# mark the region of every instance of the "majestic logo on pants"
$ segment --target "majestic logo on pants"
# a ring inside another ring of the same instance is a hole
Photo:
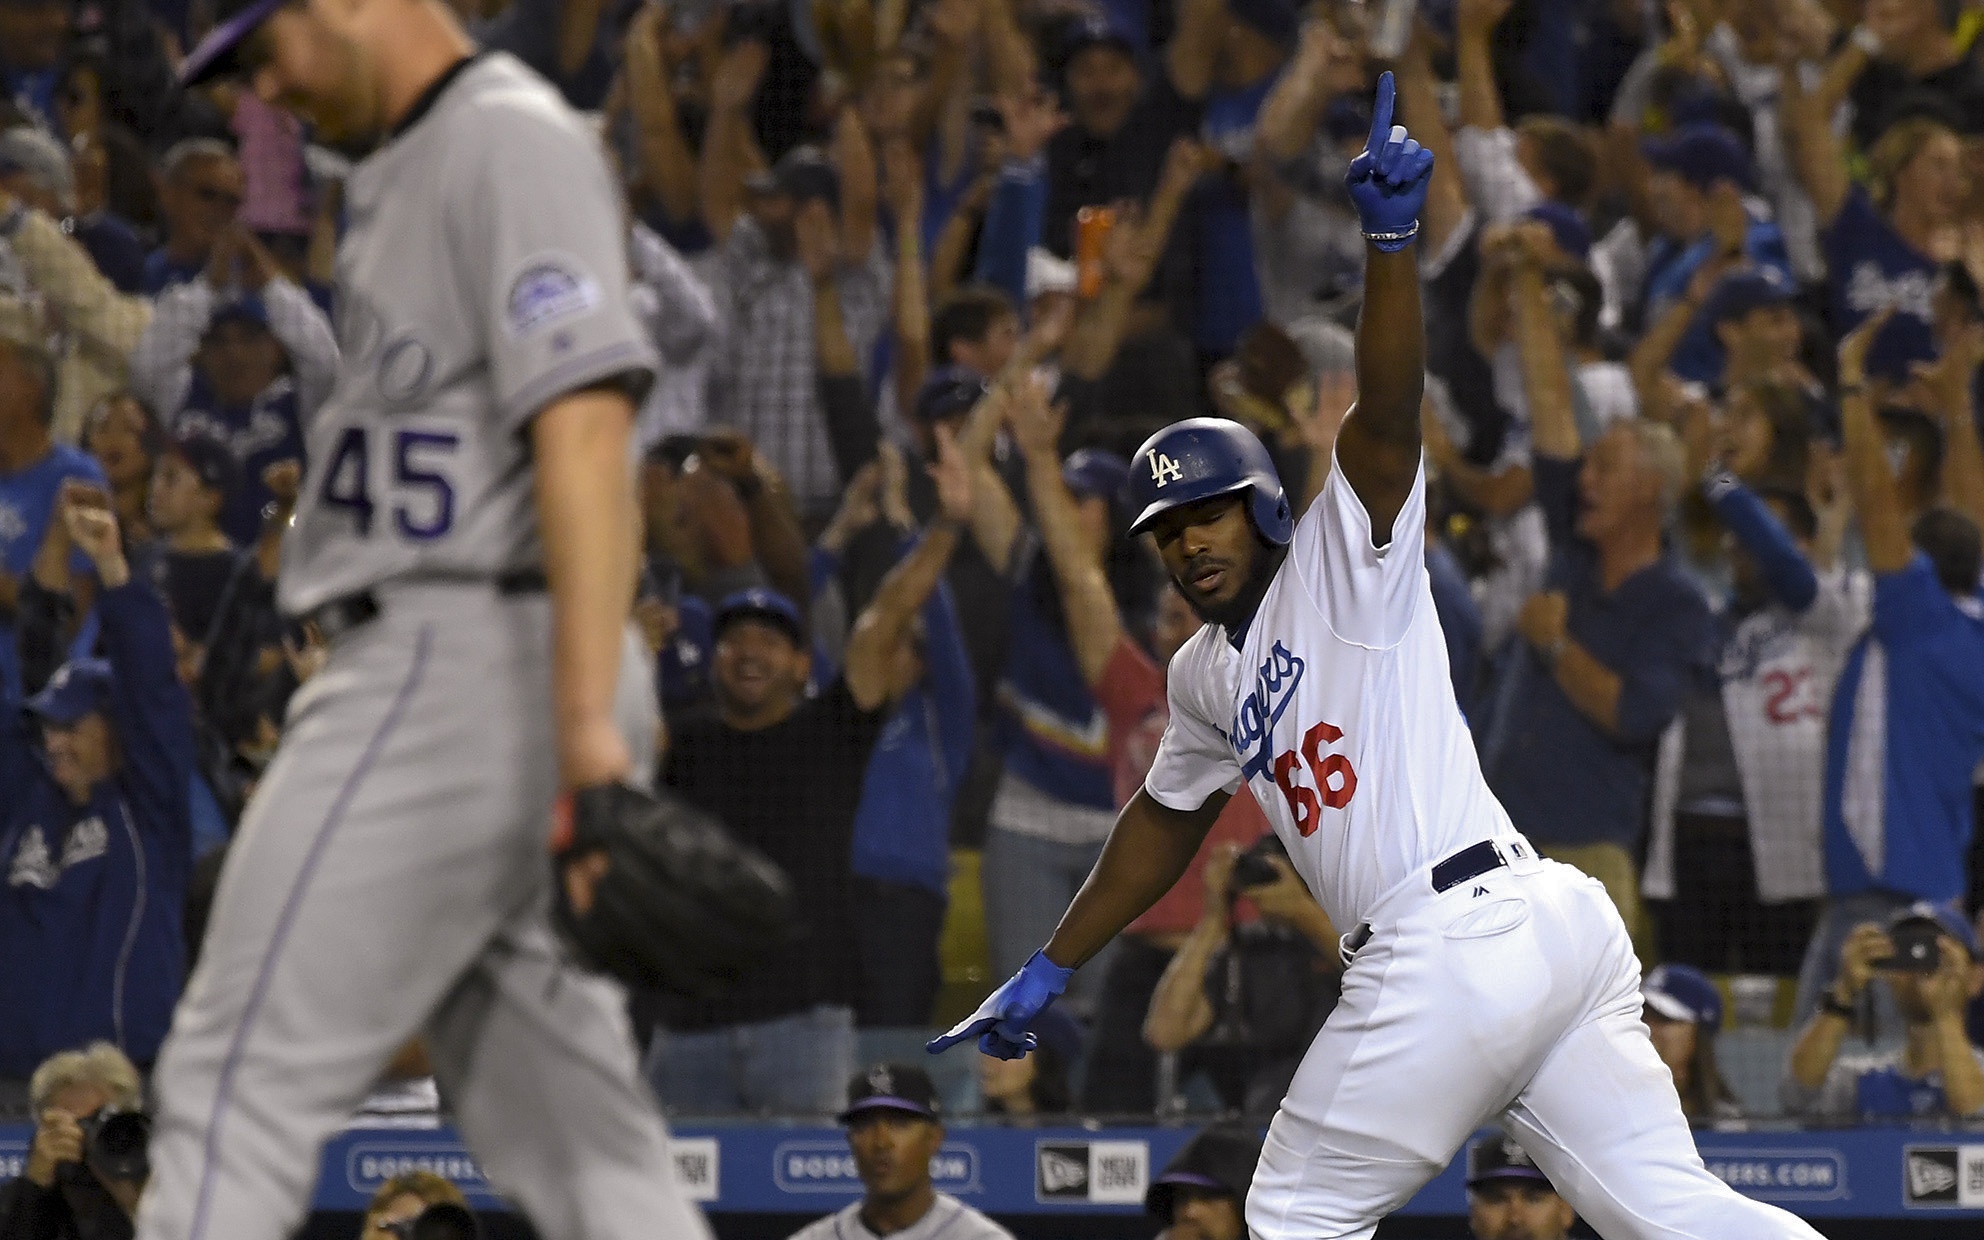
[[[1306,669],[1306,661],[1292,653],[1277,639],[1258,670],[1254,689],[1240,705],[1233,722],[1230,741],[1237,754],[1243,759],[1243,775],[1247,778],[1267,774],[1272,757],[1267,741],[1273,729],[1292,701]]]

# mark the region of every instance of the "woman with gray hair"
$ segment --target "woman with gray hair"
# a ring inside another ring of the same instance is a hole
[[[21,1177],[0,1188],[0,1240],[66,1240],[70,1238],[130,1236],[138,1198],[148,1173],[143,1144],[150,1127],[142,1117],[142,1087],[136,1067],[116,1046],[99,1040],[82,1049],[59,1052],[38,1065],[29,1083],[29,1101],[37,1125]]]

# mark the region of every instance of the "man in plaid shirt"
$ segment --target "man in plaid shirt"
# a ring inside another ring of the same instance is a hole
[[[769,170],[742,180],[744,208],[727,216],[705,207],[710,230],[722,239],[708,272],[730,343],[728,373],[717,406],[717,420],[743,431],[788,482],[803,512],[825,514],[837,505],[842,480],[836,468],[820,398],[815,351],[816,316],[838,317],[857,358],[870,357],[886,317],[892,278],[881,246],[874,245],[874,175],[846,177],[815,148],[798,146]],[[713,119],[709,144],[714,146],[719,122]]]

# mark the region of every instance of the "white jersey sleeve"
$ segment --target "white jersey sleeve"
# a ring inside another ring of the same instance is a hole
[[[1369,513],[1335,461],[1316,501],[1298,523],[1289,555],[1304,587],[1339,641],[1372,649],[1389,649],[1406,634],[1423,593],[1426,481],[1423,460],[1385,546],[1375,545]]]
[[[1160,804],[1178,811],[1197,811],[1214,793],[1234,793],[1242,779],[1240,765],[1217,714],[1207,704],[1230,699],[1230,688],[1222,692],[1218,643],[1226,641],[1222,629],[1208,624],[1180,648],[1172,659],[1167,677],[1168,723],[1145,782],[1145,791]]]

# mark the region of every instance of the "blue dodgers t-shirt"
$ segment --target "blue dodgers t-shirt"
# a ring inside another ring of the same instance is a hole
[[[54,516],[54,505],[64,480],[73,477],[107,486],[101,469],[93,458],[70,446],[56,445],[36,463],[14,473],[0,472],[0,568],[15,579],[28,574]],[[9,620],[0,619],[0,703],[17,701],[21,696],[20,670],[13,626]],[[71,571],[88,571],[88,561],[78,551],[71,556]]]
[[[1896,1065],[1886,1065],[1861,1075],[1855,1083],[1856,1113],[1865,1118],[1887,1118],[1902,1119],[1950,1114],[1941,1072],[1917,1079],[1905,1076]]]
[[[1521,642],[1501,680],[1483,747],[1482,769],[1489,784],[1519,830],[1544,845],[1615,844],[1635,852],[1644,831],[1658,738],[1678,712],[1689,686],[1712,681],[1716,634],[1707,601],[1670,556],[1664,556],[1606,591],[1594,546],[1575,533],[1579,462],[1539,457],[1533,463],[1536,496],[1549,524],[1552,552],[1546,588],[1564,591],[1568,601],[1568,636],[1621,678],[1615,731],[1604,730],[1571,701],[1542,657]]]
[[[1822,233],[1836,331],[1843,335],[1884,306],[1895,305],[1896,312],[1871,348],[1866,367],[1870,374],[1902,381],[1909,379],[1911,362],[1932,360],[1936,355],[1933,333],[1933,296],[1938,276],[1936,264],[1901,238],[1876,209],[1862,188],[1852,187],[1837,217]]]
[[[972,664],[962,638],[948,583],[941,582],[921,610],[924,626],[924,675],[899,700],[870,758],[854,823],[851,862],[855,876],[918,887],[945,898],[950,880],[949,830],[954,798],[972,753],[976,722]]]
[[[268,466],[289,459],[305,464],[305,446],[300,424],[298,398],[293,379],[285,374],[269,385],[247,407],[225,407],[197,366],[185,406],[170,419],[174,435],[199,434],[226,444],[234,456],[239,475],[227,492],[219,521],[222,531],[239,546],[251,545],[260,535],[263,508],[274,498],[262,478]]]
[[[1109,764],[1107,717],[1088,690],[1062,624],[1044,610],[1040,583],[1049,576],[1037,542],[1030,534],[1015,556],[1007,659],[999,689],[1001,741],[1007,772],[1059,801],[1105,811],[1116,810]]]
[[[1825,844],[1829,890],[1836,896],[1876,888],[1943,902],[1965,895],[1965,861],[1972,831],[1972,773],[1984,756],[1984,596],[1953,597],[1938,580],[1928,558],[1919,552],[1905,570],[1875,577],[1872,628],[1851,651],[1835,691],[1829,730],[1825,778]]]
[[[37,462],[15,473],[0,472],[0,567],[15,577],[28,572],[45,536],[62,483],[71,476],[106,486],[104,475],[94,459],[74,447],[57,444]]]

